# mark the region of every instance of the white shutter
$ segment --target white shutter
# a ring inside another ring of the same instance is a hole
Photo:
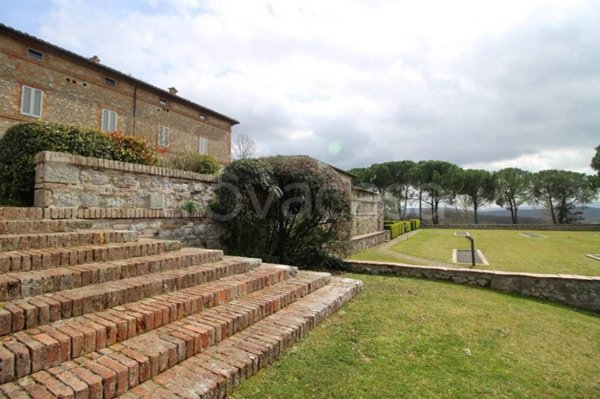
[[[42,109],[43,91],[26,86],[22,86],[21,113],[25,115],[36,117],[41,117],[42,113]]]
[[[208,143],[206,138],[202,137],[200,137],[199,140],[199,153],[202,154],[207,154],[208,152]]]
[[[22,100],[21,113],[27,115],[31,114],[31,93],[32,89],[26,86],[22,86]]]
[[[159,126],[158,145],[164,147],[168,147],[169,145],[169,128],[164,126]]]
[[[104,108],[102,111],[101,128],[102,131],[108,131],[108,118],[109,120],[108,110],[104,110]]]
[[[101,129],[103,131],[116,131],[117,129],[117,116],[116,112],[105,109],[102,110]]]
[[[42,92],[39,90],[34,89],[32,92],[33,101],[32,102],[32,115],[37,116],[41,116],[42,100]]]
[[[112,112],[111,110],[110,115],[109,122],[110,130],[112,131],[116,131],[117,129],[117,116],[116,112]]]

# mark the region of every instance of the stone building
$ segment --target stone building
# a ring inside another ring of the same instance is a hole
[[[97,56],[86,58],[32,36],[0,24],[0,136],[12,125],[23,122],[41,120],[80,125],[105,131],[120,131],[126,134],[143,137],[160,152],[166,156],[191,152],[209,153],[224,165],[231,161],[231,129],[238,121],[179,96],[175,88],[164,90],[111,68],[102,64]]]

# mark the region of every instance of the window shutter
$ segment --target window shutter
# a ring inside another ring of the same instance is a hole
[[[42,113],[42,107],[43,91],[33,88],[26,86],[22,86],[21,111],[22,114],[35,117],[41,117]]]
[[[169,128],[164,126],[159,126],[159,133],[158,142],[159,146],[166,147],[170,146],[169,145]]]
[[[39,90],[33,89],[32,91],[33,97],[32,106],[32,110],[31,114],[35,116],[41,116],[42,102],[42,92]]]
[[[110,131],[115,131],[117,130],[116,127],[117,126],[116,121],[116,116],[117,118],[116,112],[109,112],[109,119]]]
[[[200,137],[199,140],[199,153],[203,154],[207,154],[208,152],[208,146],[207,139],[203,137]]]
[[[101,131],[108,131],[108,111],[106,110],[102,110]]]

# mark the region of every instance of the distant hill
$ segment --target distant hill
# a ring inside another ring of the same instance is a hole
[[[519,209],[518,218],[519,223],[526,224],[548,224],[552,223],[549,211],[545,209],[525,208]],[[495,208],[483,209],[479,211],[479,224],[511,224],[510,214],[507,210]],[[452,208],[447,207],[439,210],[441,223],[448,224],[473,223],[473,216],[471,211],[466,212]],[[600,208],[594,207],[583,208],[583,214],[584,218],[581,223],[589,224],[600,223]],[[418,217],[418,208],[410,208],[408,211],[409,217]],[[430,220],[430,214],[429,209],[423,207],[423,217],[425,221]]]

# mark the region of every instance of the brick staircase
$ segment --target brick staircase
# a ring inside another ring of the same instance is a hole
[[[334,312],[363,288],[361,282],[332,276],[327,273],[300,271],[293,267],[260,263],[258,259],[224,256],[222,251],[183,247],[176,241],[141,238],[134,231],[92,230],[90,222],[73,219],[57,220],[42,219],[43,213],[25,209],[10,212],[14,219],[6,219],[0,207],[0,390],[0,397],[19,398],[110,398],[120,396],[128,398],[218,398],[226,396],[237,385],[274,360],[322,320]]]

